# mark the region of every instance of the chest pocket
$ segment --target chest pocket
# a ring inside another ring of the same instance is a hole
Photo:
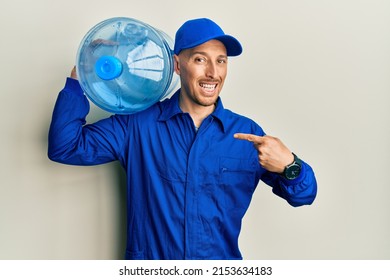
[[[255,173],[256,174],[257,163],[256,160],[250,159],[242,159],[221,157],[219,162],[220,182],[220,186],[223,192],[225,206],[226,208],[239,213],[245,212],[249,205],[253,193],[257,184]]]

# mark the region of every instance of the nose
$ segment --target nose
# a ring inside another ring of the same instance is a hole
[[[215,63],[214,62],[210,62],[207,64],[206,71],[206,76],[209,78],[215,78],[217,74],[217,68]]]

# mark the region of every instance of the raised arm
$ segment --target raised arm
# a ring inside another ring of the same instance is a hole
[[[89,103],[77,79],[75,68],[73,68],[70,78],[67,78],[65,86],[58,96],[53,112],[51,124],[49,129],[48,146],[48,156],[51,160],[62,163],[78,165],[94,165],[109,162],[117,159],[119,151],[122,147],[126,131],[127,122],[125,117],[115,116],[100,121],[94,124],[86,124],[86,117],[89,112]]]

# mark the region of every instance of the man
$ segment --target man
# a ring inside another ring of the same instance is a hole
[[[53,114],[49,135],[49,156],[52,160],[69,164],[90,165],[119,160],[127,174],[128,229],[126,259],[241,259],[238,242],[242,219],[260,179],[272,187],[273,192],[293,206],[310,205],[315,199],[317,188],[315,177],[311,167],[292,153],[279,139],[265,135],[261,127],[251,120],[225,109],[219,96],[227,74],[228,57],[240,55],[243,49],[237,39],[224,33],[218,25],[209,19],[196,19],[185,22],[176,33],[174,52],[175,72],[180,76],[181,87],[171,98],[158,103],[139,113],[128,115],[115,115],[94,124],[85,125],[85,118],[89,110],[89,104],[81,89],[74,71],[59,96]]]

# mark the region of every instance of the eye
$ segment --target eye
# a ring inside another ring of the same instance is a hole
[[[202,55],[195,55],[194,57],[194,61],[197,63],[205,63],[206,61],[206,57]]]
[[[199,63],[203,63],[207,60],[203,57],[197,57],[196,56],[195,61]]]
[[[217,61],[219,64],[223,64],[227,63],[227,59],[225,58],[220,58],[222,59],[218,59]]]

